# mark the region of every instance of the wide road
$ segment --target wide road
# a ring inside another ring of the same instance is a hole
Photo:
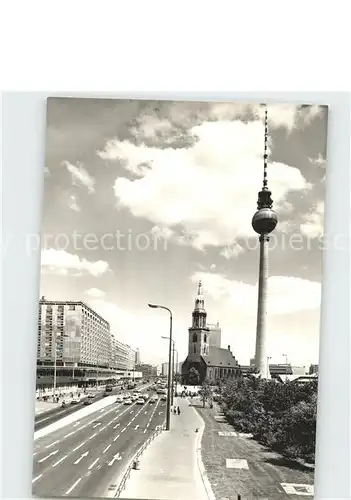
[[[159,400],[155,403],[146,402],[144,405],[115,403],[80,420],[39,439],[35,443],[33,458],[33,495],[41,497],[54,497],[67,496],[84,498],[99,497],[104,497],[110,489],[117,486],[123,472],[136,451],[165,420],[166,405],[164,401]]]
[[[84,407],[84,400],[87,398],[84,396],[81,403],[76,404],[72,405],[69,403],[66,408],[62,408],[61,405],[48,411],[43,412],[36,415],[35,418],[34,431],[39,430],[81,409]],[[122,390],[119,388],[114,388],[112,392],[108,395],[116,395],[123,394],[126,392],[133,392],[142,390],[146,388],[149,384],[144,384],[139,386],[132,390]],[[97,395],[92,402],[96,402],[103,398],[103,394],[104,390],[99,389],[97,393],[96,390],[92,389],[87,391],[87,394],[92,393]]]

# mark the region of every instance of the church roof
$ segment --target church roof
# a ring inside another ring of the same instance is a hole
[[[204,362],[209,366],[223,367],[237,367],[238,363],[232,353],[227,349],[216,347],[209,346],[209,355],[203,357]]]

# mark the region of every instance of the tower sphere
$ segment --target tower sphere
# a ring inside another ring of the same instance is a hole
[[[277,225],[278,219],[277,215],[272,209],[268,208],[262,208],[255,213],[252,219],[252,226],[255,232],[259,234],[269,233],[273,231]]]

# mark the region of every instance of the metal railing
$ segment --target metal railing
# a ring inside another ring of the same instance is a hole
[[[164,422],[162,425],[156,427],[153,433],[144,443],[138,450],[134,455],[130,461],[124,473],[116,491],[114,495],[115,499],[119,497],[125,488],[127,482],[130,477],[132,469],[136,468],[135,466],[139,458],[154,439],[165,430],[166,426]]]

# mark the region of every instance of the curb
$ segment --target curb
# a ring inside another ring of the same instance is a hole
[[[203,483],[207,494],[208,500],[216,500],[216,498],[213,491],[209,480],[207,476],[206,470],[204,464],[202,460],[201,452],[202,444],[202,439],[205,428],[205,422],[193,406],[192,408],[195,412],[203,424],[201,429],[200,429],[197,441],[196,454],[198,467],[201,477]]]

